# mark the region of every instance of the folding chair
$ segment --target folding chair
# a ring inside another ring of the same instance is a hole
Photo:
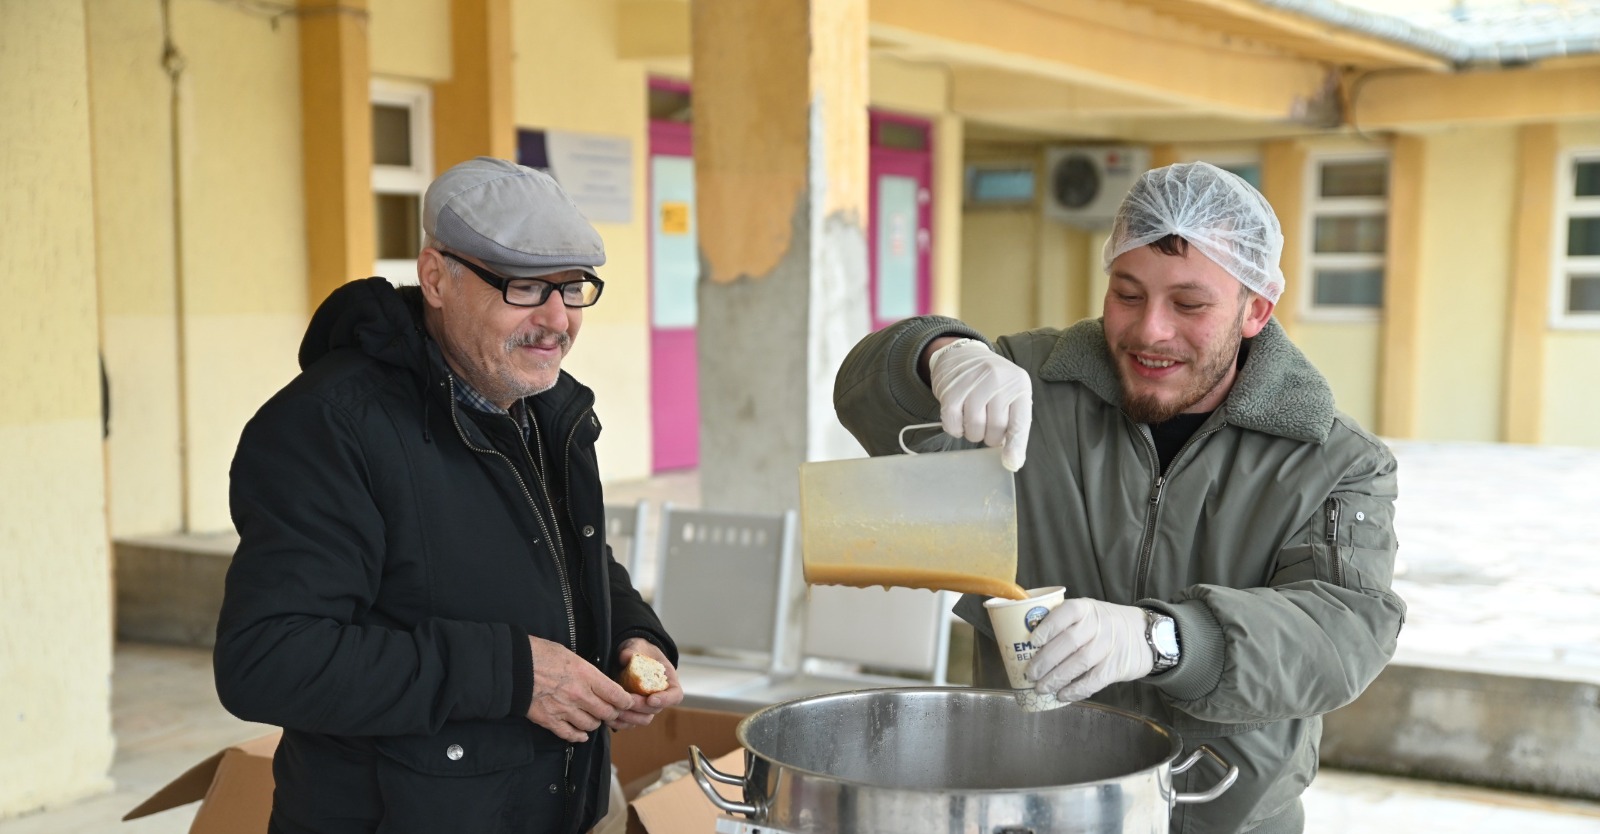
[[[626,567],[634,585],[648,601],[653,588],[644,584],[646,576],[644,569],[646,549],[644,539],[648,513],[648,501],[640,500],[633,505],[605,504],[606,541],[612,546],[614,558]]]
[[[802,585],[793,547],[797,522],[796,513],[756,514],[674,508],[670,503],[662,505],[653,605],[680,652],[679,675],[687,695],[721,696],[754,686],[763,686],[794,672],[798,655],[796,597]]]
[[[742,688],[737,696],[753,702],[773,703],[817,694],[867,688],[948,684],[948,659],[952,610],[958,594],[892,587],[888,590],[827,586],[810,586],[804,608],[804,639],[799,673],[776,680],[771,686]]]

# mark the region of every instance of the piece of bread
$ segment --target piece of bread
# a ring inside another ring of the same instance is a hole
[[[658,661],[642,653],[634,653],[621,675],[621,683],[626,690],[633,693],[646,696],[663,691],[670,687],[665,667]]]

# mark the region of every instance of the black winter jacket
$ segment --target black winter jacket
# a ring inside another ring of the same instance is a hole
[[[536,419],[535,441],[527,444],[511,419],[458,407],[451,377],[422,326],[420,292],[372,278],[337,289],[315,312],[299,352],[302,373],[262,407],[245,428],[231,470],[231,510],[241,541],[227,576],[214,656],[217,690],[226,709],[243,719],[281,725],[272,824],[274,832],[574,832],[588,829],[606,810],[609,779],[609,734],[596,730],[586,744],[570,745],[526,719],[535,677],[528,635],[574,647],[579,633],[594,635],[587,659],[615,677],[617,649],[626,638],[643,635],[676,661],[676,649],[604,542],[603,503],[594,448],[600,429],[591,392],[563,371],[555,388],[527,400]]]

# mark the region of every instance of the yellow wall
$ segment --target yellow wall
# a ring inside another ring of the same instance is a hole
[[[302,185],[297,21],[284,17],[274,25],[245,7],[200,0],[180,0],[173,4],[173,38],[188,60],[180,89],[182,288],[185,321],[183,361],[187,419],[188,524],[192,532],[231,530],[227,501],[228,470],[242,426],[262,403],[297,373],[295,355],[307,318],[304,204]]]
[[[1377,387],[1375,375],[1379,350],[1379,325],[1375,323],[1313,323],[1301,321],[1292,335],[1292,340],[1325,377],[1333,390],[1337,407],[1370,430],[1376,424],[1377,404]]]
[[[1516,134],[1514,128],[1462,129],[1425,137],[1427,162],[1423,190],[1425,208],[1421,245],[1425,269],[1420,296],[1421,331],[1416,335],[1418,359],[1417,436],[1433,440],[1466,440],[1490,442],[1499,440],[1505,337],[1515,193]]]
[[[962,215],[962,275],[960,306],[962,320],[991,339],[1032,328],[1035,314],[1032,301],[1036,283],[1036,245],[1041,219],[1036,209],[971,209]]]
[[[158,5],[117,0],[87,0],[88,34],[96,206],[96,245],[99,275],[103,351],[109,383],[112,419],[107,451],[110,521],[112,536],[170,533],[182,527],[177,323],[175,310],[172,160],[170,150],[170,82],[160,63],[162,14]]]
[[[1562,330],[1549,332],[1546,342],[1544,382],[1545,400],[1542,439],[1546,444],[1600,447],[1600,432],[1592,417],[1600,408],[1600,330]],[[1600,121],[1562,125],[1558,133],[1561,148],[1600,148]]]
[[[616,3],[572,3],[561,0],[524,0],[513,5],[515,121],[519,128],[551,129],[625,137],[632,145],[632,222],[595,224],[605,243],[607,263],[599,272],[608,284],[603,302],[585,312],[583,329],[564,367],[597,392],[597,412],[606,426],[598,445],[603,479],[645,478],[651,474],[650,391],[646,201],[648,138],[646,101],[647,79],[642,65],[610,59],[615,51]]]
[[[450,0],[369,0],[369,60],[373,75],[406,78],[427,81],[443,81],[451,76]]]
[[[83,2],[58,2],[0,3],[0,151],[4,188],[0,190],[0,222],[8,244],[0,247],[0,276],[7,300],[0,314],[0,422],[0,577],[0,783],[0,818],[108,789],[107,771],[113,752],[109,710],[111,611],[99,394],[98,335],[85,12]]]

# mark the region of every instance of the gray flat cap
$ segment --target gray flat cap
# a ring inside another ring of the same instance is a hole
[[[515,277],[537,277],[576,268],[595,276],[595,268],[606,263],[602,238],[553,178],[536,170],[492,157],[478,157],[450,168],[431,183],[424,198],[424,230],[443,248],[476,257],[495,273]]]

